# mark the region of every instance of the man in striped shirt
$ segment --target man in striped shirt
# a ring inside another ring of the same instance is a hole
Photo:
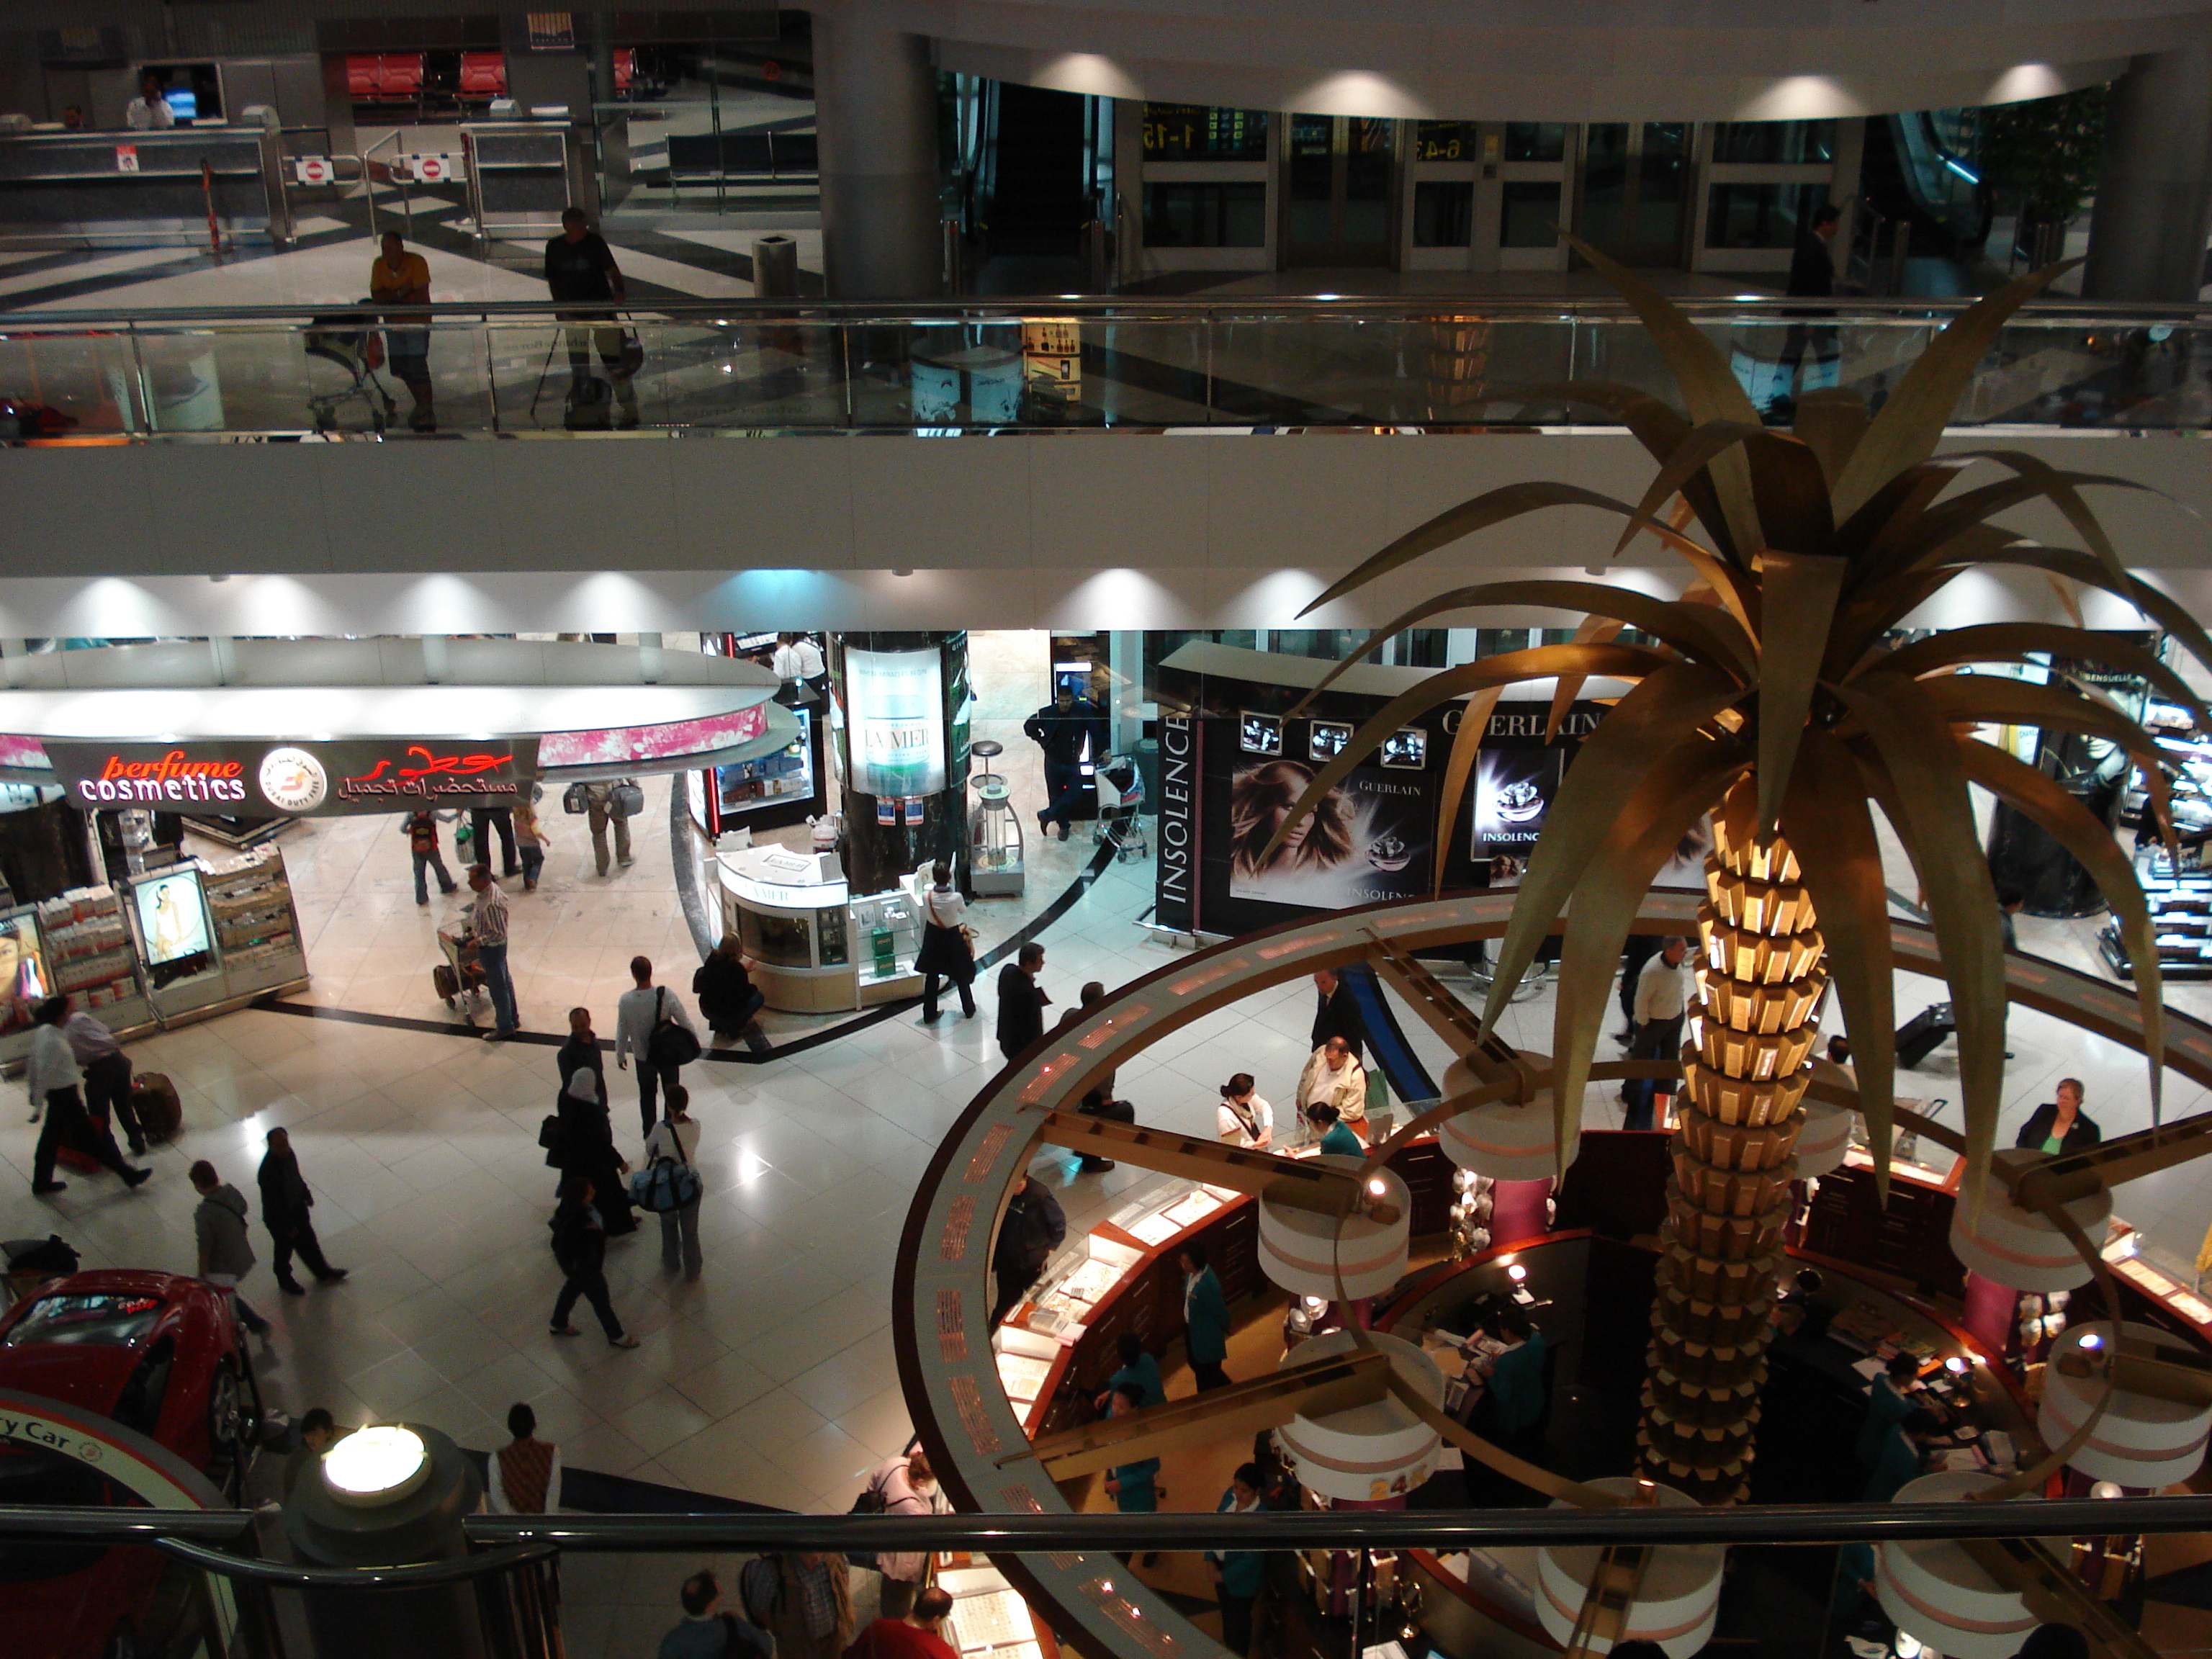
[[[503,1040],[514,1035],[520,1026],[508,963],[509,911],[504,894],[494,880],[489,865],[479,863],[471,867],[467,880],[476,895],[471,930],[477,951],[477,962],[493,1003],[495,1027],[487,1034],[487,1040]]]

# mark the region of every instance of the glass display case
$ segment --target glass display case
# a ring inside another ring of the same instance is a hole
[[[859,981],[864,987],[911,975],[920,943],[921,921],[913,899],[902,890],[854,900],[848,907],[856,944]]]
[[[725,824],[748,823],[771,808],[813,801],[821,793],[815,765],[815,739],[811,710],[800,706],[790,710],[799,723],[799,733],[790,744],[769,754],[714,768],[719,813]]]
[[[918,994],[920,982],[911,966],[919,945],[920,917],[910,895],[897,890],[854,899],[843,879],[834,878],[835,854],[811,854],[767,845],[717,852],[726,931],[737,933],[744,952],[757,963],[753,979],[770,1007],[799,1013],[852,1010]]]
[[[1018,817],[1011,803],[1009,782],[1002,776],[986,771],[971,778],[975,800],[969,819],[969,861],[971,885],[977,896],[1018,896],[1024,889],[1024,838]],[[1000,744],[978,741],[970,750],[987,763],[1000,752]]]

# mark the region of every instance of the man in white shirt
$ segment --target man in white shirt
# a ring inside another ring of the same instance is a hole
[[[133,131],[168,130],[174,126],[174,114],[165,97],[158,76],[149,71],[141,78],[141,96],[129,106],[126,114],[127,125]]]
[[[653,963],[641,954],[629,963],[635,987],[619,997],[617,1013],[618,1068],[629,1069],[632,1053],[636,1054],[643,1135],[650,1135],[659,1118],[659,1096],[678,1085],[680,1065],[672,1062],[656,1062],[652,1054],[652,1039],[656,1027],[665,1019],[696,1036],[696,1030],[679,996],[670,988],[653,985]]]
[[[1630,1059],[1673,1060],[1679,1055],[1690,979],[1684,969],[1687,943],[1679,936],[1668,939],[1658,954],[1645,963],[1638,981],[1634,1005],[1635,1035],[1630,1051]],[[1630,1079],[1620,1091],[1626,1109],[1625,1128],[1648,1130],[1654,1127],[1654,1079]]]
[[[1302,1122],[1309,1107],[1322,1103],[1334,1108],[1341,1122],[1359,1124],[1364,1121],[1368,1077],[1360,1061],[1354,1057],[1346,1037],[1333,1035],[1313,1052],[1301,1073],[1297,1090],[1296,1108]]]
[[[65,1189],[67,1183],[52,1178],[57,1153],[64,1145],[99,1161],[134,1189],[151,1176],[150,1170],[132,1167],[125,1161],[110,1133],[90,1119],[81,1096],[82,1073],[62,1024],[70,1008],[67,996],[56,996],[40,1004],[34,1013],[34,1027],[27,1056],[25,1079],[33,1106],[32,1121],[45,1121],[33,1155],[33,1192],[44,1196]]]

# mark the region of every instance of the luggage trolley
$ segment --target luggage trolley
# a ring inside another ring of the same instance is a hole
[[[380,434],[396,414],[396,402],[375,374],[384,362],[383,333],[367,315],[356,312],[313,318],[301,337],[306,355],[335,365],[348,374],[350,383],[337,392],[310,395],[307,404],[318,433],[336,430],[338,409],[358,400],[366,409],[374,430]]]
[[[479,965],[477,948],[472,933],[458,933],[441,927],[435,934],[446,961],[433,968],[434,991],[472,1025],[477,997],[488,994],[483,971]]]
[[[1094,772],[1099,819],[1095,842],[1113,846],[1116,862],[1129,862],[1149,857],[1151,850],[1141,814],[1145,794],[1142,773],[1133,757],[1111,754]]]

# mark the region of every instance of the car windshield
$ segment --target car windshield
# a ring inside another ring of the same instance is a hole
[[[129,1346],[142,1340],[157,1322],[163,1304],[161,1297],[142,1293],[74,1293],[50,1295],[39,1298],[4,1336],[4,1346],[16,1346],[29,1343],[64,1343]]]

